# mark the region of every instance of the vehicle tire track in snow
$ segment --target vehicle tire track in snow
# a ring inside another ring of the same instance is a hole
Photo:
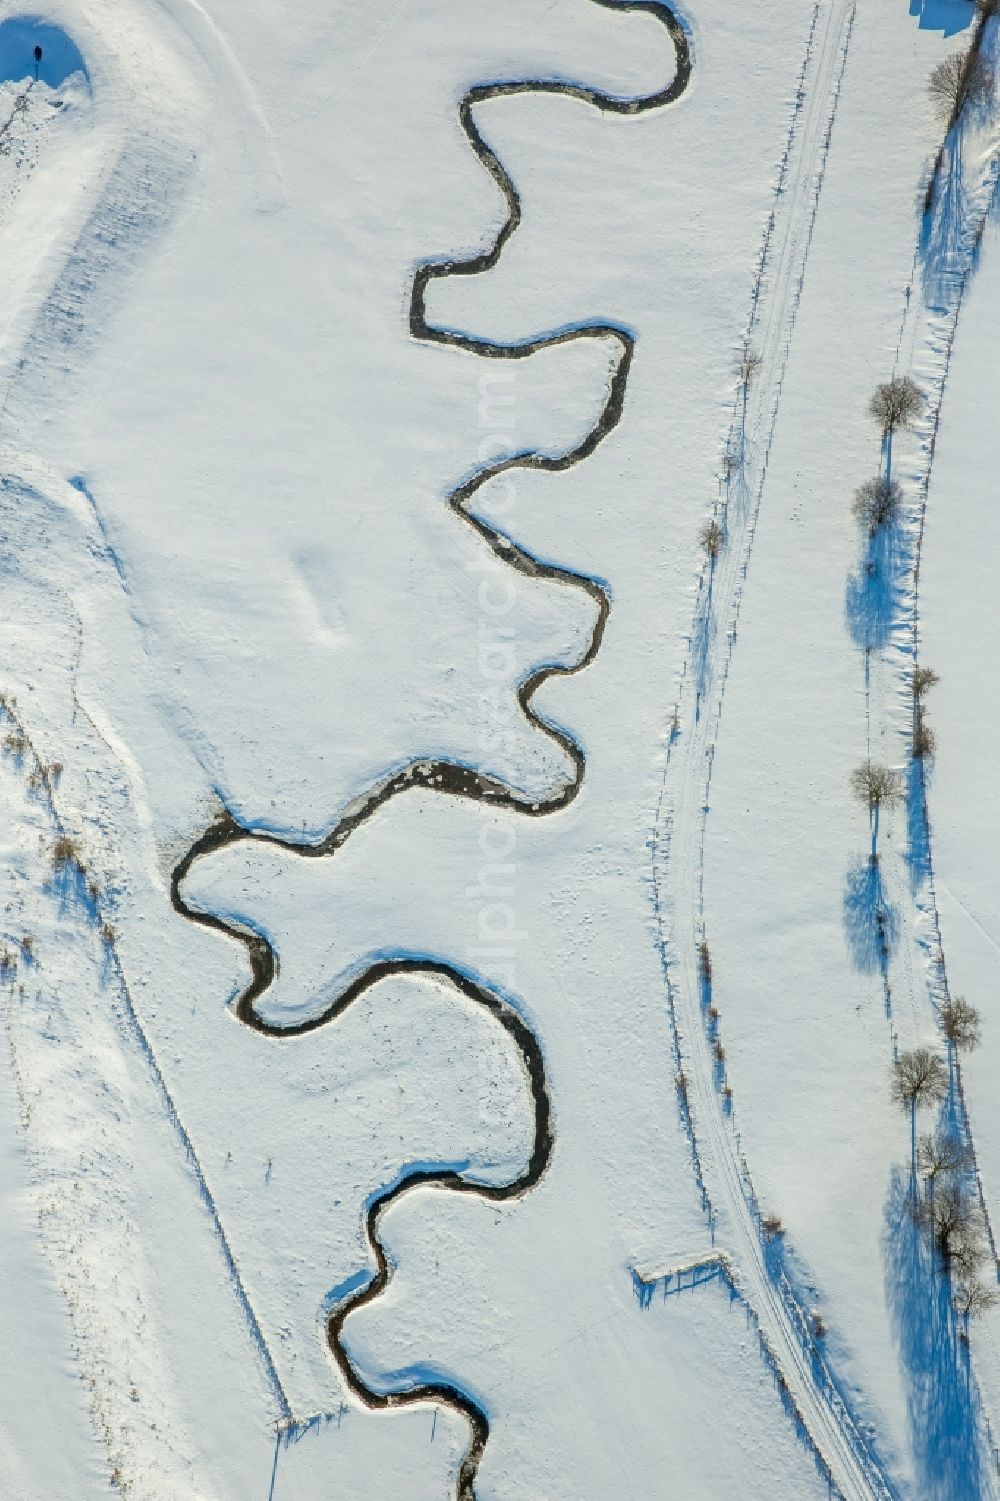
[[[805,65],[766,236],[745,344],[761,360],[753,378],[742,383],[727,446],[732,465],[718,513],[725,535],[720,557],[705,564],[699,584],[693,628],[679,686],[651,848],[653,897],[660,954],[673,1029],[680,1106],[687,1122],[713,1238],[721,1236],[791,1398],[830,1483],[846,1501],[888,1501],[894,1494],[852,1415],[764,1225],[753,1184],[716,1077],[716,1062],[703,1008],[707,988],[698,961],[704,940],[704,855],[708,801],[716,743],[780,396],[854,23],[855,0],[833,0],[815,9]],[[725,635],[712,634],[717,620],[724,620]]]
[[[529,723],[560,746],[573,765],[573,777],[546,799],[528,799],[503,782],[453,762],[420,760],[375,787],[349,809],[323,841],[309,845],[275,834],[244,829],[227,812],[192,847],[171,874],[171,901],[177,913],[244,945],[251,964],[251,981],[237,1003],[237,1015],[248,1027],[285,1042],[333,1022],[360,996],[389,975],[420,974],[441,979],[481,1006],[507,1031],[523,1059],[534,1103],[536,1137],[526,1171],[504,1186],[485,1185],[455,1170],[408,1170],[369,1205],[365,1226],[378,1268],[374,1278],[330,1315],[326,1331],[331,1353],[350,1391],[368,1408],[384,1409],[431,1403],[446,1407],[468,1420],[472,1442],[460,1466],[457,1501],[474,1501],[476,1476],[490,1432],[488,1414],[456,1385],[440,1381],[385,1394],[368,1385],[356,1371],[343,1344],[343,1327],[352,1313],[382,1295],[393,1273],[380,1237],[380,1222],[391,1202],[414,1187],[433,1186],[497,1201],[521,1197],[542,1178],[554,1146],[542,1048],[527,1024],[504,998],[447,962],[406,955],[374,963],[319,1015],[287,1029],[269,1024],[258,1015],[255,1003],[277,975],[277,959],[267,939],[189,904],[182,893],[185,878],[198,857],[241,842],[262,840],[306,857],[332,857],[356,829],[395,795],[420,787],[539,817],[566,806],[577,796],[586,770],[583,749],[573,737],[542,717],[530,702],[539,687],[551,677],[573,675],[587,668],[599,651],[610,609],[608,592],[592,577],[542,562],[503,532],[470,513],[470,501],[485,483],[512,469],[561,472],[588,458],[620,421],[636,341],[632,331],[604,321],[508,345],[431,325],[424,308],[429,283],[454,275],[476,275],[493,268],[521,221],[521,203],[515,185],[472,118],[476,105],[489,99],[534,93],[562,95],[585,102],[607,114],[636,115],[671,104],[685,92],[691,76],[692,60],[687,34],[675,11],[660,0],[591,0],[611,13],[645,13],[665,25],[675,51],[675,73],[670,85],[651,95],[629,100],[569,82],[530,80],[483,84],[467,90],[459,105],[460,120],[472,150],[500,188],[508,213],[492,246],[480,255],[426,263],[417,269],[412,283],[409,326],[414,339],[456,347],[489,359],[516,360],[576,339],[610,339],[618,345],[619,355],[600,417],[582,442],[568,454],[553,458],[534,452],[479,469],[451,493],[447,502],[458,517],[476,531],[499,561],[525,576],[583,589],[596,603],[597,618],[588,647],[574,666],[547,664],[532,671],[517,688],[518,705]]]

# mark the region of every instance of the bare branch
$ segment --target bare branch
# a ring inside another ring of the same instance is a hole
[[[724,536],[722,529],[715,520],[710,520],[704,524],[699,533],[699,543],[708,556],[714,560],[719,554],[723,546]]]
[[[971,1164],[971,1157],[967,1146],[960,1137],[944,1131],[922,1135],[918,1147],[917,1161],[920,1172],[925,1179],[933,1183],[940,1177],[967,1171]]]
[[[899,773],[891,768],[867,760],[853,770],[851,777],[852,789],[856,797],[870,808],[894,806],[902,798],[902,783]]]
[[[960,1051],[972,1051],[978,1044],[981,1037],[981,1016],[977,1009],[962,997],[950,997],[940,1008],[939,1015],[942,1028],[947,1039]]]
[[[913,697],[919,700],[923,698],[925,694],[939,682],[939,678],[934,670],[927,666],[919,665],[913,669],[911,680]]]
[[[901,1053],[893,1065],[891,1085],[892,1095],[896,1102],[907,1109],[944,1099],[948,1091],[948,1071],[938,1056],[925,1047]]]
[[[868,528],[873,535],[880,527],[893,523],[897,517],[902,499],[900,486],[895,482],[880,475],[867,481],[856,490],[852,504],[852,511],[857,521]]]
[[[749,386],[760,369],[762,361],[760,355],[751,349],[747,349],[742,354],[737,366],[737,372],[742,386]]]
[[[957,1313],[967,1321],[981,1316],[994,1307],[1000,1299],[1000,1291],[986,1286],[978,1281],[963,1281],[958,1284],[953,1295],[953,1305]]]
[[[968,52],[955,52],[932,69],[928,83],[928,92],[936,112],[944,120],[953,122],[967,105],[975,107],[983,105],[993,92],[994,78],[991,70],[978,53]]]
[[[919,388],[909,376],[895,378],[877,387],[869,406],[870,414],[886,434],[894,432],[898,427],[908,425],[922,411],[923,399]]]

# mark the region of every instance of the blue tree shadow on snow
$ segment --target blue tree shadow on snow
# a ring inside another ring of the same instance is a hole
[[[914,891],[931,875],[931,854],[925,800],[924,777],[926,773],[924,764],[918,758],[911,758],[907,768],[905,789],[908,839],[907,859],[910,870],[911,887]]]
[[[940,30],[945,38],[967,29],[976,13],[972,0],[910,0],[909,11],[910,15],[919,19],[919,29]]]
[[[88,71],[80,50],[65,31],[36,17],[26,16],[0,22],[0,83],[11,82],[19,83],[35,76],[35,46],[42,47],[42,58],[38,70],[39,80],[53,88],[58,88],[72,75],[79,72],[89,79]]]
[[[95,904],[90,892],[85,871],[75,859],[67,859],[59,862],[54,871],[51,885],[58,899],[60,914],[65,918],[75,912],[84,914],[88,921],[95,921],[96,913]]]
[[[848,871],[843,900],[845,930],[852,959],[857,969],[864,973],[886,973],[890,957],[898,941],[900,928],[899,914],[886,899],[879,861],[867,857],[857,859]]]
[[[959,1334],[959,1320],[952,1305],[950,1284],[931,1236],[914,1219],[915,1188],[911,1174],[897,1167],[893,1171],[885,1209],[883,1245],[887,1303],[903,1372],[913,1452],[921,1501],[984,1501],[992,1493],[983,1466],[983,1434],[966,1346]]]
[[[970,231],[970,200],[963,160],[964,116],[949,133],[943,145],[934,183],[933,199],[923,214],[919,242],[924,292],[928,305],[936,311],[945,312],[954,307],[960,296],[968,270],[962,256]],[[978,256],[974,250],[973,272]]]
[[[717,633],[714,606],[714,564],[710,563],[697,606],[692,637],[692,669],[696,686],[696,719],[700,719],[702,703],[710,685],[712,652]]]
[[[907,551],[900,529],[892,524],[878,528],[867,540],[863,558],[849,576],[845,596],[845,617],[851,639],[860,650],[881,651],[888,643],[907,580]]]

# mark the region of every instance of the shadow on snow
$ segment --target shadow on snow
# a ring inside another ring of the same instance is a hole
[[[860,972],[885,974],[889,959],[898,941],[900,928],[899,914],[886,898],[879,862],[869,857],[856,859],[848,871],[843,900],[845,930],[853,962]]]
[[[880,651],[887,645],[906,584],[908,569],[905,542],[897,526],[882,526],[868,539],[863,558],[849,576],[845,596],[845,616],[851,639],[860,650]]]
[[[983,1438],[967,1350],[952,1303],[949,1279],[942,1270],[934,1242],[914,1220],[913,1182],[908,1170],[894,1168],[885,1209],[884,1255],[887,1301],[902,1366],[919,1494],[923,1501],[984,1501],[993,1494],[983,1464]]]
[[[946,38],[966,29],[971,23],[976,11],[971,0],[910,0],[909,9],[910,15],[919,19],[919,29],[940,30]]]
[[[35,46],[42,47],[42,58],[38,70],[38,79],[53,88],[59,88],[72,74],[79,73],[89,76],[82,54],[66,32],[33,16],[23,16],[6,20],[0,24],[0,83],[11,82],[19,83],[35,76]]]
[[[906,771],[906,805],[908,846],[907,858],[910,869],[911,888],[915,893],[931,875],[931,852],[925,798],[924,778],[926,774],[925,763],[916,758],[911,758]]]

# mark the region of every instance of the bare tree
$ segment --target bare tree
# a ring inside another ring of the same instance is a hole
[[[923,399],[919,388],[909,376],[902,376],[877,386],[869,407],[870,414],[879,425],[884,435],[889,435],[899,427],[908,425],[922,411]]]
[[[851,785],[855,796],[868,807],[872,832],[871,856],[873,864],[877,858],[877,846],[880,812],[883,807],[891,808],[902,798],[902,781],[898,772],[881,764],[867,760],[853,770],[851,777]]]
[[[913,1170],[915,1175],[917,1158],[916,1127],[916,1112],[919,1107],[941,1101],[948,1094],[949,1082],[948,1072],[938,1056],[925,1047],[899,1053],[893,1065],[891,1080],[892,1097],[901,1107],[909,1110],[911,1118],[911,1146]]]
[[[925,694],[939,682],[939,677],[930,667],[919,665],[913,669],[911,683],[913,696],[917,701],[922,700]]]
[[[61,834],[55,839],[52,850],[52,865],[57,870],[64,869],[73,866],[83,870],[83,862],[79,846],[76,840],[66,834]]]
[[[950,1132],[940,1130],[934,1133],[928,1133],[921,1136],[918,1145],[917,1161],[920,1173],[929,1184],[934,1185],[939,1178],[969,1170],[971,1157],[967,1146],[960,1137]]]
[[[894,1099],[900,1104],[908,1108],[914,1104],[921,1105],[942,1100],[948,1092],[948,1078],[946,1068],[937,1055],[926,1047],[901,1052],[893,1065],[892,1091]]]
[[[986,1259],[986,1252],[984,1242],[970,1202],[966,1200],[970,1213],[969,1223],[964,1229],[960,1228],[952,1234],[948,1252],[948,1263],[949,1271],[954,1278],[971,1281],[975,1279]]]
[[[851,776],[852,788],[857,798],[871,808],[881,806],[891,807],[899,801],[902,795],[902,784],[900,775],[897,771],[884,765],[867,760],[854,769]]]
[[[914,714],[912,740],[912,756],[917,760],[933,755],[936,747],[936,735],[927,723],[924,701],[925,696],[939,681],[937,674],[931,668],[919,665],[913,668],[911,676],[911,686],[914,702]]]
[[[970,1198],[959,1183],[946,1183],[934,1196],[927,1208],[927,1216],[940,1252],[950,1270],[960,1270],[963,1274],[982,1263],[982,1249],[978,1238],[974,1209]]]
[[[737,365],[737,372],[741,385],[745,387],[751,383],[759,371],[762,363],[761,355],[748,347],[741,355]]]
[[[714,562],[723,547],[724,535],[722,529],[715,520],[710,520],[704,524],[699,533],[699,543],[710,559]]]
[[[927,723],[925,715],[922,708],[918,708],[914,722],[911,747],[914,759],[920,759],[932,756],[936,748],[937,741],[935,732]]]
[[[994,80],[992,72],[978,52],[955,52],[934,68],[928,81],[928,92],[937,115],[951,125],[967,105],[978,107],[987,101],[993,90]]]
[[[871,535],[875,534],[879,528],[895,521],[899,511],[902,497],[900,487],[896,482],[882,476],[878,476],[865,482],[856,490],[852,504],[852,512],[858,523],[868,528]]]
[[[957,1314],[961,1317],[967,1335],[970,1320],[979,1317],[994,1307],[1000,1299],[1000,1292],[995,1288],[990,1288],[975,1280],[959,1282],[953,1294],[953,1305]]]
[[[944,1035],[956,1050],[960,1052],[973,1050],[979,1043],[981,1036],[981,1017],[978,1009],[962,997],[951,997],[940,1007],[939,1015]]]

